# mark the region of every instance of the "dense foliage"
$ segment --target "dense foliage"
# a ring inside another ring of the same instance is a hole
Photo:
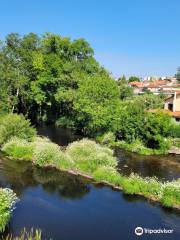
[[[129,76],[128,82],[140,82],[140,78],[136,76],[131,76],[130,78]]]
[[[21,36],[15,33],[7,35],[5,41],[1,43],[0,54],[0,112],[13,112],[22,113],[28,116],[32,121],[38,122],[42,120],[50,122],[54,122],[65,115],[68,120],[74,118],[73,104],[76,91],[81,83],[86,80],[87,77],[97,75],[106,74],[105,70],[101,67],[99,65],[93,56],[93,50],[88,43],[88,42],[83,39],[79,39],[72,41],[68,38],[53,34],[48,33],[40,37],[34,33],[30,33],[24,36]]]
[[[13,33],[8,35],[1,45],[0,50],[0,114],[3,115],[7,113],[21,113],[35,123],[43,122],[56,124],[58,126],[70,127],[76,131],[80,131],[83,135],[93,137],[101,136],[109,132],[113,133],[117,140],[125,141],[130,144],[139,140],[147,147],[158,149],[168,147],[164,138],[177,136],[175,132],[176,127],[172,127],[169,117],[166,115],[153,114],[147,113],[147,110],[154,108],[162,108],[163,104],[163,96],[156,96],[152,94],[145,94],[141,96],[133,96],[133,88],[129,86],[125,76],[120,77],[116,82],[105,69],[101,67],[95,59],[93,51],[88,42],[83,39],[72,40],[55,34],[47,33],[42,36],[31,33],[23,36]],[[13,136],[21,138],[25,134],[28,141],[35,135],[35,131],[31,128],[27,127],[31,124],[20,116],[10,114],[0,118],[0,144],[2,144]],[[130,81],[139,80],[135,77],[130,77]],[[163,129],[168,129],[166,134]]]
[[[0,145],[6,142],[11,138],[13,137],[17,137],[28,140],[30,141],[36,134],[36,130],[32,127],[31,126],[30,121],[25,119],[23,115],[11,114],[7,114],[5,115],[0,117]]]

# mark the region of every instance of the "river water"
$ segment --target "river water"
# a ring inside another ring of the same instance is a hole
[[[166,210],[157,204],[151,203],[141,197],[129,196],[125,195],[121,192],[115,191],[108,187],[97,186],[84,179],[61,173],[53,169],[43,169],[33,166],[27,162],[18,162],[9,160],[0,155],[0,186],[12,188],[19,196],[20,200],[17,204],[9,225],[3,235],[12,234],[14,236],[18,235],[23,228],[40,228],[43,233],[43,239],[66,240],[108,240],[159,239],[171,239],[176,240],[180,239],[180,213],[174,210]],[[142,175],[152,175],[153,170],[148,170],[150,163],[145,158],[146,164],[142,163],[144,158],[140,160],[134,159],[124,152],[120,153],[118,150],[119,162],[119,167],[124,170],[124,174],[129,174],[131,169],[139,173],[142,168]],[[173,234],[144,234],[138,238],[134,233],[134,229],[138,226],[151,229],[173,229]],[[59,139],[60,135],[65,135],[64,130],[60,130],[59,135],[55,132],[56,137],[52,134],[53,130],[49,130],[53,136],[48,135],[53,140],[58,139],[57,143],[65,144],[81,137],[77,136],[72,136],[72,134],[67,135],[69,139]],[[173,174],[167,173],[157,175],[162,178],[167,178],[178,177],[178,171],[171,167]],[[158,164],[157,162],[154,168],[154,174],[159,172],[157,168]],[[42,129],[38,132],[47,136],[47,130],[43,134]],[[172,157],[172,161],[178,162],[178,160]],[[161,172],[164,166],[159,167]],[[157,161],[149,159],[149,161]]]

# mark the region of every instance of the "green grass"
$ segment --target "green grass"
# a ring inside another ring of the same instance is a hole
[[[16,138],[18,137],[12,137],[8,142],[3,145],[2,150],[4,152],[8,155],[16,159],[31,160],[33,159],[33,144],[22,139]]]
[[[112,147],[119,147],[128,151],[134,152],[139,154],[142,155],[158,155],[167,154],[169,148],[154,149],[145,147],[142,142],[138,139],[132,143],[128,143],[124,141],[120,141],[114,142],[109,145]]]
[[[180,205],[180,178],[179,180],[165,183],[162,188],[162,191],[160,200],[163,205],[167,207],[172,207],[173,203],[174,204]]]
[[[14,208],[15,204],[17,201],[18,200],[16,196],[13,192],[12,190],[5,188],[7,189],[4,189],[0,188],[0,232],[4,231],[6,226],[10,219],[12,212]]]
[[[67,148],[66,152],[74,162],[76,167],[80,170],[84,172],[91,173],[95,171],[98,167],[103,166],[116,167],[117,163],[116,159],[113,155],[113,151],[107,147],[102,146],[94,141],[93,141],[86,139],[82,139],[82,140],[71,143]]]
[[[94,179],[97,181],[106,181],[117,186],[121,186],[123,179],[123,178],[117,171],[117,170],[111,167],[107,167],[103,166],[104,167],[99,167],[93,174]]]
[[[130,194],[141,194],[145,196],[153,196],[157,198],[159,198],[159,194],[161,190],[161,184],[162,183],[158,182],[156,178],[143,178],[137,175],[132,173],[129,177],[123,177],[122,186],[125,193]]]

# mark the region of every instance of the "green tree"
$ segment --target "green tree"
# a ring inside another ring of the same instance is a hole
[[[94,136],[100,133],[103,133],[107,131],[115,131],[116,127],[116,122],[118,114],[119,108],[119,95],[118,88],[115,81],[109,77],[105,75],[104,76],[100,75],[100,76],[89,77],[84,81],[80,83],[76,98],[74,105],[74,109],[76,110],[77,114],[78,128],[83,130],[82,131],[86,134]]]
[[[135,98],[134,96],[134,102],[140,105],[141,105],[141,106],[144,110],[155,109],[162,109],[164,104],[164,95],[155,95],[151,93],[147,93],[145,94],[136,96]]]
[[[126,98],[131,98],[133,95],[133,91],[132,87],[131,87],[126,84],[122,84],[118,87],[119,89],[119,96],[121,100],[128,99]]]
[[[121,78],[120,76],[117,81],[118,85],[120,85],[127,84],[127,80],[124,74]]]
[[[131,76],[130,78],[129,76],[128,82],[140,82],[140,78],[136,76]]]

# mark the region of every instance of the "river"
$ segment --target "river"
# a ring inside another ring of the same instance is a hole
[[[44,169],[33,166],[27,162],[18,162],[9,160],[0,155],[0,186],[12,188],[19,196],[20,200],[17,204],[9,225],[5,231],[4,236],[10,233],[15,237],[25,226],[28,230],[31,228],[40,228],[43,233],[43,239],[66,240],[111,240],[156,239],[171,239],[176,240],[180,239],[180,213],[174,210],[168,210],[163,208],[158,204],[151,203],[141,197],[129,196],[125,195],[121,192],[115,191],[108,187],[98,186],[82,178],[61,173],[53,169]],[[125,174],[129,174],[130,169],[145,176],[158,174],[158,178],[169,179],[178,177],[178,172],[177,167],[171,167],[172,174],[166,170],[164,174],[160,174],[163,170],[163,165],[158,167],[158,162],[149,156],[149,164],[148,159],[140,156],[141,160],[133,159],[133,155],[129,155],[129,153],[117,151],[116,154],[119,159],[119,166]],[[80,137],[68,132],[66,136],[66,130],[56,130],[50,127],[45,131],[41,128],[38,133],[49,136],[54,141],[64,145]],[[151,229],[173,229],[173,234],[144,234],[138,238],[134,233],[134,229],[138,226]],[[150,166],[152,161],[156,162],[154,167],[150,171]],[[172,157],[172,161],[178,164],[178,159]]]

